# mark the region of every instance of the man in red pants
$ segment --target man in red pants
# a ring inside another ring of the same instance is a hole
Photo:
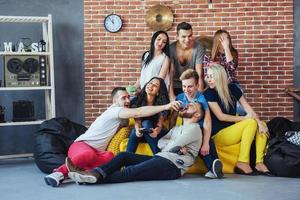
[[[123,119],[146,117],[151,116],[165,110],[173,109],[178,110],[180,106],[180,102],[176,101],[162,106],[148,106],[136,108],[129,108],[130,101],[129,99],[129,95],[124,87],[118,87],[113,89],[111,96],[113,100],[113,104],[93,122],[87,131],[76,139],[69,149],[68,156],[75,165],[83,169],[88,170],[108,162],[113,158],[113,154],[109,151],[105,151],[111,139],[119,128]],[[68,176],[68,170],[65,164],[54,170],[54,172],[44,177],[46,184],[56,187]]]

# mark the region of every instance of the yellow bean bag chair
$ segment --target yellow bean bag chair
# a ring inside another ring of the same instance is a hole
[[[106,150],[111,152],[115,155],[119,153],[120,151],[120,143],[125,139],[129,137],[130,131],[134,125],[134,123],[135,123],[133,118],[130,118],[128,123],[128,127],[124,127],[119,130],[113,137],[108,145],[108,146]]]
[[[109,144],[107,148],[107,151],[109,151],[113,153],[115,155],[117,155],[120,151],[120,146],[121,142],[129,137],[129,135],[131,127],[126,127],[122,128],[114,135]]]

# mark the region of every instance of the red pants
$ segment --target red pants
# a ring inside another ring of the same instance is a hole
[[[90,146],[84,142],[80,141],[78,142],[74,142],[70,147],[68,151],[68,156],[71,160],[75,166],[82,168],[86,170],[92,169],[96,167],[104,164],[110,161],[114,156],[115,155],[111,152],[107,151],[100,151]],[[63,164],[58,168],[53,171],[55,171],[62,172],[66,178],[68,175],[68,170],[65,164]]]

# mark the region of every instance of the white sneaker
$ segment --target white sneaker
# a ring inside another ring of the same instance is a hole
[[[209,171],[206,173],[205,173],[204,177],[207,178],[212,179],[216,179],[217,178],[214,174],[213,172]]]
[[[222,171],[223,166],[221,161],[219,159],[215,159],[213,162],[212,167],[212,172],[215,176],[217,178],[222,178],[224,175]]]
[[[59,172],[54,172],[44,177],[44,179],[47,185],[52,185],[50,186],[55,187],[59,186],[60,183],[64,180],[64,176],[63,173]]]
[[[68,177],[74,181],[78,184],[89,183],[96,183],[98,179],[97,178],[97,177],[90,173],[91,172],[86,171],[81,173],[77,172],[70,172],[68,173]]]

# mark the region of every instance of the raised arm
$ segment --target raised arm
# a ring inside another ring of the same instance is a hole
[[[204,90],[204,86],[203,71],[203,64],[197,64],[196,67],[196,72],[197,72],[199,76],[198,85],[199,85],[198,87],[198,91],[202,92]]]
[[[147,106],[136,108],[122,108],[119,113],[119,117],[123,119],[134,118],[138,118],[151,116],[156,114],[162,111],[167,110],[172,110],[170,109],[178,110],[180,107],[180,102],[178,101],[174,101],[170,103],[165,105],[157,106]]]
[[[228,37],[227,34],[222,34],[222,35],[219,40],[220,40],[221,43],[223,47],[225,54],[226,58],[226,62],[230,62],[234,59],[230,49],[230,42]]]
[[[230,48],[230,43],[229,39],[226,34],[223,34],[220,39],[220,41],[224,49],[224,51],[226,59],[227,64],[224,65],[227,71],[232,72],[236,71],[238,65],[238,61],[237,52],[236,55],[233,55]]]
[[[195,69],[199,76],[198,85],[198,91],[202,92],[204,89],[203,66],[203,61],[205,53],[205,49],[202,45],[198,45],[200,46],[197,46],[196,58]]]

